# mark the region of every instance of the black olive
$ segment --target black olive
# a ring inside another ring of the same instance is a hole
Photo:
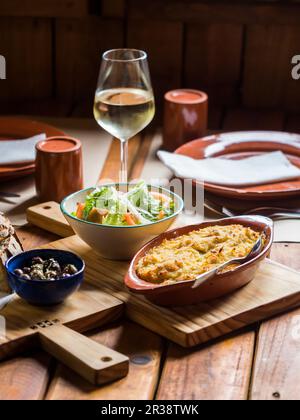
[[[31,270],[31,268],[29,267],[25,267],[24,266],[23,271],[25,274],[29,274]]]
[[[52,258],[45,262],[44,267],[45,270],[48,271],[55,271],[60,272],[61,270],[60,264],[54,259]]]
[[[73,265],[71,264],[69,264],[65,266],[63,270],[63,273],[66,273],[72,275],[77,273],[78,272],[77,268]]]
[[[57,277],[57,273],[56,271],[48,270],[50,271],[46,271],[45,274],[45,278],[48,280],[53,280]]]
[[[47,267],[53,263],[58,262],[53,258],[49,258],[51,259],[45,260],[44,264],[45,268],[49,268]]]
[[[34,257],[32,260],[32,265],[39,264],[43,264],[44,262],[44,261],[41,257],[37,256],[38,257]]]
[[[31,280],[31,277],[27,274],[22,274],[20,277],[20,279],[27,280]]]
[[[14,272],[14,274],[18,276],[22,276],[24,274],[22,270],[23,269],[15,269]]]
[[[51,270],[58,272],[61,272],[61,268],[59,264],[60,263],[53,263],[51,267]]]

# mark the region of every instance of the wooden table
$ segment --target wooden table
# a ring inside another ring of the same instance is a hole
[[[142,399],[243,399],[300,399],[300,310],[297,310],[192,350],[184,349],[131,322],[124,320],[89,334],[94,340],[127,354],[130,358],[130,371],[128,376],[120,381],[101,388],[95,388],[42,352],[35,351],[0,364],[0,400],[13,399],[92,399],[100,400],[119,399],[137,400]],[[142,139],[138,137],[130,142],[130,172],[133,179],[140,175],[151,144],[151,135]],[[272,258],[291,267],[300,270],[300,244],[282,244],[274,244]],[[18,229],[19,236],[27,250],[57,239],[56,236],[28,225]],[[113,177],[116,172],[118,161],[117,143],[112,143],[106,163],[100,177]],[[264,124],[257,124],[250,113],[246,127],[244,115],[241,122],[242,128],[265,128]],[[278,118],[273,120],[278,124]],[[234,118],[235,129],[237,123]]]

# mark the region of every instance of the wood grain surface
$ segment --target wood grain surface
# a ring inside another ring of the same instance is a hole
[[[0,357],[7,356],[14,346],[14,342],[18,346],[18,341],[24,338],[35,336],[39,331],[39,327],[44,328],[44,323],[49,321],[69,326],[78,331],[87,331],[103,323],[111,321],[121,316],[124,308],[122,302],[112,296],[107,295],[101,291],[84,285],[80,290],[62,304],[50,307],[46,307],[33,306],[16,296],[12,304],[1,309],[1,314],[6,320],[6,333],[5,338],[1,338],[0,343]],[[86,275],[88,281],[89,274]]]
[[[273,320],[263,323],[259,331],[256,347],[255,361],[253,375],[253,380],[250,397],[255,400],[298,400],[300,397],[300,389],[299,385],[300,377],[300,359],[299,355],[300,347],[300,310],[299,309],[280,317],[274,318]],[[282,245],[274,245],[273,250],[272,257],[283,264],[287,264],[297,270],[300,270],[300,262],[299,260],[300,244],[284,244]]]
[[[60,209],[60,206],[55,202],[45,202],[47,203],[42,203],[35,206],[27,209],[27,218],[28,222],[35,226],[43,229],[46,231],[61,237],[68,237],[74,234],[74,232],[70,225],[67,222]],[[54,224],[52,216],[55,212],[55,222]]]
[[[110,149],[106,158],[105,164],[101,171],[99,182],[117,182],[119,179],[119,173],[121,168],[120,159],[120,141],[117,139],[113,139]],[[132,178],[131,173],[133,171],[134,165],[136,158],[139,154],[140,149],[143,143],[143,135],[138,135],[128,141],[128,178],[131,179]]]
[[[58,360],[76,372],[90,383],[97,386],[112,382],[118,379],[125,377],[128,373],[128,368],[129,362],[127,356],[124,355],[98,343],[79,333],[61,324],[45,328],[39,332],[39,339],[41,346],[45,351],[53,356]]]
[[[253,351],[255,338],[255,332],[246,332],[230,338],[228,338],[193,351],[171,344],[169,346],[157,396],[158,400],[219,400],[221,395],[224,400],[246,400],[251,375]]]
[[[56,371],[54,378],[47,394],[47,399],[55,400],[58,399],[81,399],[104,400],[132,400],[153,399],[157,385],[159,381],[161,356],[163,348],[163,342],[161,338],[145,329],[133,323],[127,321],[120,323],[114,324],[104,330],[93,333],[88,336],[97,342],[129,356],[130,360],[130,366],[128,376],[113,384],[101,388],[93,387],[73,372],[63,366],[59,366]]]
[[[44,398],[50,377],[51,367],[51,357],[43,352],[34,352],[0,363],[0,370],[1,379],[0,384],[0,390],[1,400],[39,400]]]

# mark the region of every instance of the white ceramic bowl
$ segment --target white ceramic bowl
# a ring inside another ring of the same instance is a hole
[[[107,259],[118,260],[130,260],[142,246],[155,237],[168,230],[177,217],[182,211],[184,206],[183,201],[179,196],[166,189],[149,185],[152,191],[161,191],[173,199],[175,206],[174,214],[160,221],[152,223],[148,225],[126,226],[110,226],[97,224],[78,219],[71,214],[76,211],[77,203],[85,202],[86,196],[90,194],[95,188],[90,188],[80,191],[69,196],[64,199],[61,204],[61,210],[76,234],[94,250]]]

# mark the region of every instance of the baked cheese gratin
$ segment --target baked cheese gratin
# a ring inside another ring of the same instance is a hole
[[[234,258],[246,257],[250,253],[261,234],[251,229],[251,228],[236,224],[237,225],[217,226],[212,226],[195,231],[189,233],[170,240],[165,239],[160,245],[152,249],[137,263],[136,270],[138,276],[142,279],[148,282],[158,284],[163,283],[167,285],[175,282],[193,280],[198,276]]]

